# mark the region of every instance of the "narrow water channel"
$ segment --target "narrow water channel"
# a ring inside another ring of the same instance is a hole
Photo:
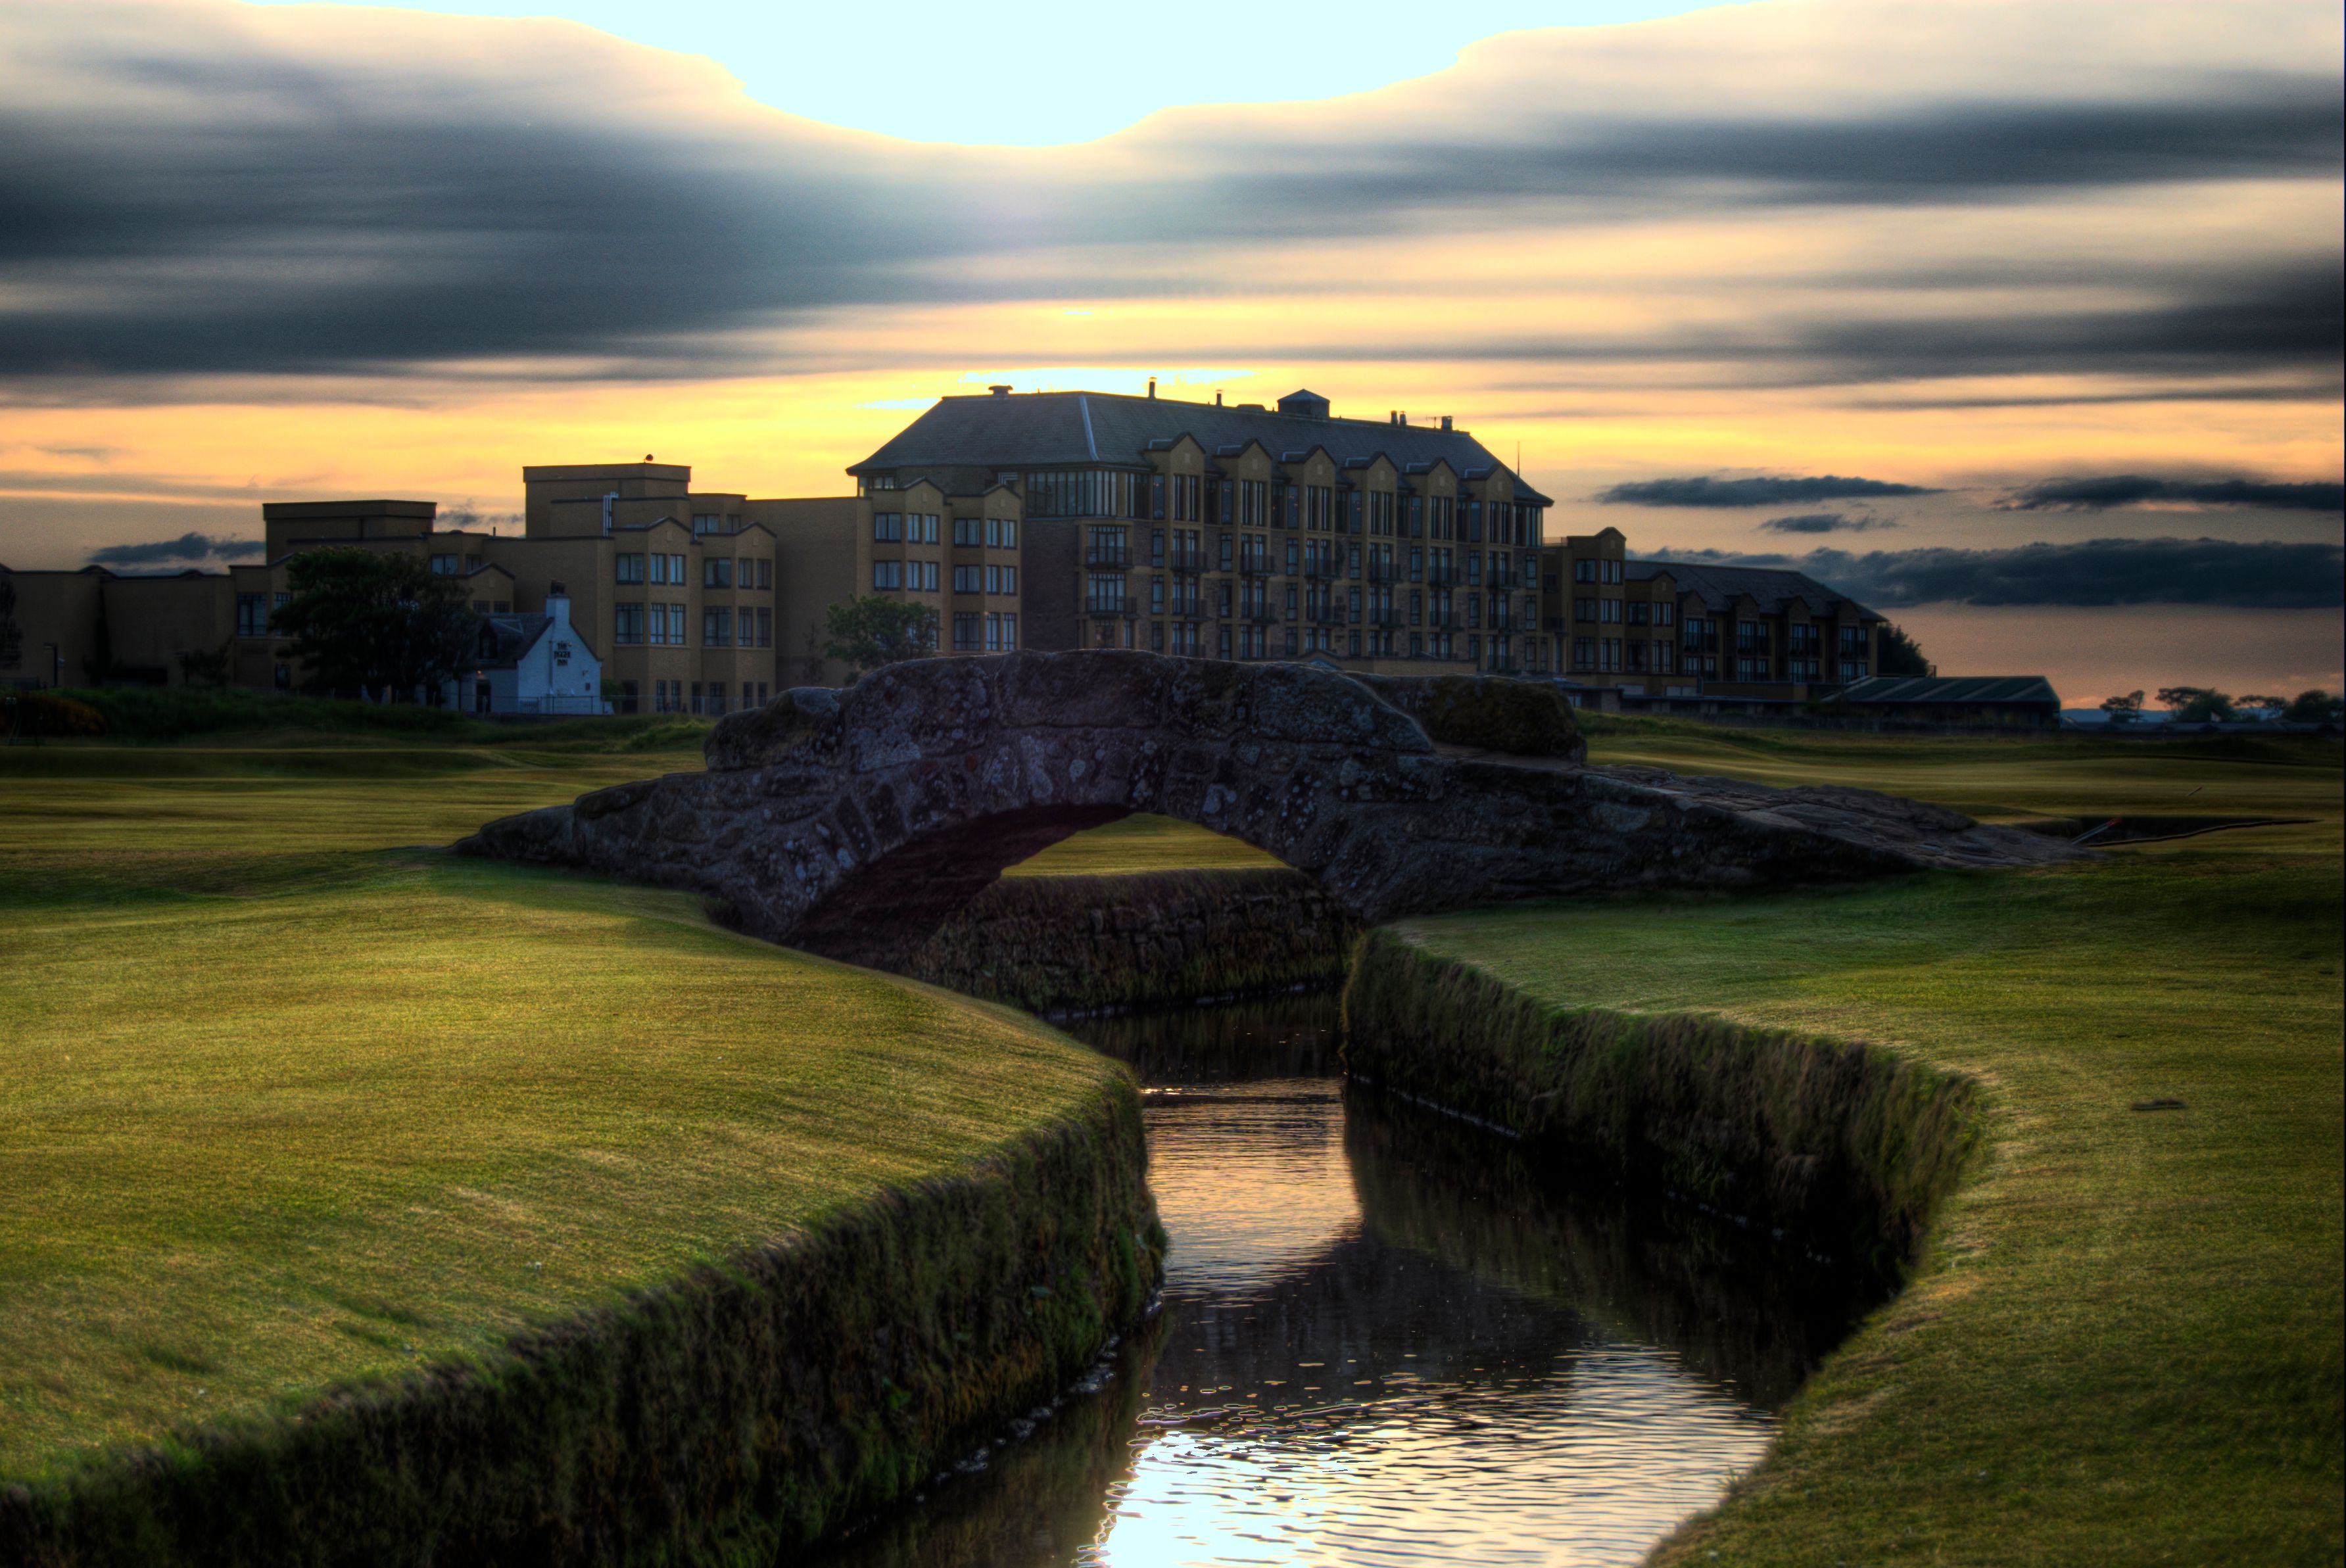
[[[1345,1084],[1338,1074],[1335,999],[1314,997],[1080,1023],[1071,1032],[1132,1064],[1146,1088],[1152,1185],[1172,1242],[1161,1312],[1127,1341],[1083,1391],[823,1560],[831,1568],[1049,1568],[1061,1564],[1632,1563],[1762,1455],[1782,1404],[1871,1301],[1861,1286],[1678,1207],[1544,1176],[1501,1138]]]

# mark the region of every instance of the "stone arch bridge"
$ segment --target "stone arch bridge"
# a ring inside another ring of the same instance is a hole
[[[1981,825],[1946,809],[1856,789],[1783,789],[1635,769],[1586,767],[1569,708],[1553,687],[1484,677],[1368,677],[1314,665],[1201,662],[1140,652],[1086,651],[932,659],[885,667],[846,689],[801,688],[719,722],[707,744],[708,769],[619,786],[485,825],[459,851],[578,868],[708,893],[732,923],[764,938],[866,964],[899,963],[1005,870],[1065,836],[1138,812],[1163,813],[1249,842],[1312,877],[1364,923],[1483,902],[1644,888],[1718,888],[1859,879],[1936,867],[2043,863],[2073,853],[2057,840]]]

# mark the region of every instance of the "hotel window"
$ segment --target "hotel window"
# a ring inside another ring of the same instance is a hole
[[[710,589],[729,589],[733,585],[733,563],[730,557],[709,557],[704,559],[703,587]]]
[[[976,517],[955,516],[953,525],[953,543],[955,547],[981,547],[983,544],[983,520]]]
[[[1838,652],[1844,657],[1862,657],[1869,652],[1866,630],[1863,626],[1850,626],[1839,627]]]
[[[721,717],[726,711],[728,686],[722,681],[709,683],[706,711],[709,717]]]
[[[641,645],[645,637],[645,606],[640,603],[623,603],[615,606],[614,640],[620,645]]]
[[[616,705],[617,711],[622,715],[635,715],[638,710],[638,687],[637,682],[629,680],[619,682],[619,691]]]
[[[938,544],[940,540],[940,514],[907,514],[907,543]]]
[[[1637,601],[1627,603],[1626,613],[1627,623],[1633,626],[1645,626],[1650,624],[1652,606],[1647,602]]]
[[[1014,613],[989,613],[986,618],[987,647],[989,651],[1005,652],[1015,651],[1017,645],[1017,616]]]
[[[743,557],[739,560],[737,575],[738,585],[743,588],[770,588],[771,585],[771,560]]]
[[[976,565],[955,565],[952,569],[953,588],[956,594],[976,595],[983,591],[984,573],[983,568]]]
[[[1657,626],[1670,626],[1675,621],[1675,606],[1668,602],[1660,602],[1653,606],[1653,621]]]
[[[241,594],[237,596],[237,632],[240,636],[255,637],[266,635],[268,616],[265,607],[265,596],[259,594]]]
[[[1015,596],[1017,592],[1017,568],[1014,565],[989,566],[985,568],[986,593],[1001,596]]]
[[[646,558],[642,553],[619,553],[615,557],[615,582],[625,585],[639,585],[645,582]]]
[[[436,575],[454,575],[459,573],[458,556],[452,554],[434,554],[430,558],[430,573]]]
[[[974,652],[980,650],[982,617],[978,613],[954,613],[952,618],[953,647],[956,652]]]
[[[903,543],[903,514],[892,513],[874,513],[872,519],[872,540],[876,543]]]
[[[907,562],[908,585],[916,587],[924,592],[937,592],[940,585],[940,566],[938,561]]]
[[[722,518],[717,514],[695,514],[691,520],[692,531],[697,535],[723,533]]]
[[[757,647],[772,647],[772,624],[773,611],[770,608],[760,608],[756,611],[758,636]]]
[[[732,641],[732,616],[730,609],[714,608],[703,612],[703,643],[705,647],[719,647],[729,646]]]
[[[1769,641],[1763,622],[1739,621],[1737,629],[1737,642],[1738,653],[1746,655],[1763,654],[1769,652]]]
[[[901,591],[903,586],[903,563],[900,561],[874,561],[873,565],[872,587],[876,591]]]
[[[1737,662],[1739,681],[1764,681],[1770,677],[1770,664],[1766,658],[1739,657]]]

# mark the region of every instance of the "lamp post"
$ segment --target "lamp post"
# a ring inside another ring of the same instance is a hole
[[[50,642],[44,645],[49,649],[52,657],[52,688],[62,688],[62,659],[61,646],[56,642]]]

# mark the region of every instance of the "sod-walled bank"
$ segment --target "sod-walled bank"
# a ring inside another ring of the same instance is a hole
[[[1558,1009],[1522,994],[1467,962],[1427,953],[1402,935],[1378,929],[1362,938],[1344,995],[1346,1073],[1352,1077],[1524,1140],[1549,1159],[1648,1186],[1729,1219],[1761,1227],[1892,1280],[1904,1270],[1984,1135],[1980,1096],[1969,1078],[1875,1046],[1743,1025],[1698,1013],[1632,1014],[1602,1008]]]
[[[635,1295],[623,1305],[512,1339],[502,1355],[318,1402],[289,1420],[213,1426],[79,1470],[53,1483],[0,1491],[0,1563],[29,1565],[521,1562],[575,1564],[684,1563],[763,1563],[900,1496],[985,1442],[1007,1420],[1052,1400],[1143,1312],[1160,1278],[1164,1240],[1148,1192],[1137,1094],[1117,1079],[1084,1113],[1056,1122],[961,1174],[885,1193],[776,1245]]]

